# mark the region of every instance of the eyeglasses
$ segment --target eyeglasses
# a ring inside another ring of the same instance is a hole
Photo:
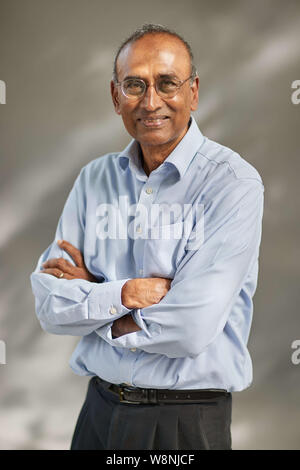
[[[135,78],[128,78],[121,82],[117,82],[116,85],[120,86],[122,92],[125,97],[131,100],[137,100],[142,98],[147,90],[151,85],[147,84],[143,79]],[[165,77],[161,77],[156,80],[154,85],[156,92],[161,98],[168,99],[173,98],[178,92],[182,85],[193,77],[193,75],[182,81],[175,78]]]

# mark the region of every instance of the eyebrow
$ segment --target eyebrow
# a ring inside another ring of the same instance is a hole
[[[157,78],[175,78],[179,79],[175,73],[173,72],[169,72],[171,73],[166,73],[158,74]],[[140,79],[146,81],[142,76],[138,75],[127,75],[129,76],[125,76],[123,80],[130,79]]]

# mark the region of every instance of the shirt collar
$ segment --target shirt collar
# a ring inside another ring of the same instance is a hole
[[[191,161],[201,146],[204,140],[204,137],[199,128],[193,116],[191,116],[190,125],[187,132],[179,143],[161,165],[168,166],[170,165],[175,167],[179,174],[180,179],[183,177]],[[141,149],[139,144],[134,138],[129,144],[119,155],[119,163],[122,169],[125,170],[129,163],[131,170],[135,171],[139,179],[147,180],[147,176],[143,169],[141,161]]]

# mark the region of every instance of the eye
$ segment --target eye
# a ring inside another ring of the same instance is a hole
[[[176,81],[172,79],[166,78],[162,78],[164,79],[159,80],[159,89],[163,92],[167,92],[174,91],[177,87],[178,85]]]
[[[125,80],[123,84],[124,92],[132,95],[136,95],[141,94],[144,90],[144,82],[138,79],[127,79],[129,80]]]

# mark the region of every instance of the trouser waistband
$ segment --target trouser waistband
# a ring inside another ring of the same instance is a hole
[[[143,388],[135,387],[124,384],[112,384],[98,377],[95,377],[95,382],[102,387],[116,395],[121,403],[144,404],[153,404],[166,403],[170,404],[191,403],[203,403],[204,401],[209,402],[221,397],[227,397],[232,394],[222,389],[202,389],[178,390]]]

